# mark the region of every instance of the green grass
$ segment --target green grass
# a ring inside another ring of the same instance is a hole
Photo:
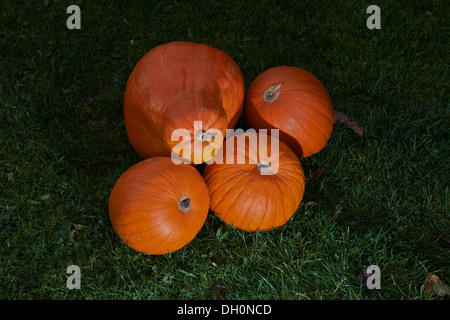
[[[445,1],[376,1],[382,10],[381,30],[366,29],[366,9],[371,3],[364,1],[154,1],[53,1],[45,8],[42,1],[23,2],[3,0],[0,4],[0,239],[0,299],[437,299],[423,290],[427,273],[434,273],[450,285],[450,249],[437,242],[439,237],[450,234],[448,126],[450,122],[449,97],[449,44],[448,9]],[[123,97],[126,81],[137,61],[154,46],[174,40],[207,43],[228,53],[243,70],[246,89],[259,73],[276,65],[292,65],[306,69],[321,79],[331,95],[335,109],[346,113],[364,126],[365,134],[361,138],[345,126],[336,126],[328,145],[319,153],[301,161],[306,174],[306,190],[303,201],[293,218],[283,227],[266,233],[246,233],[229,227],[211,213],[196,238],[180,251],[164,256],[148,256],[131,250],[115,235],[108,218],[108,196],[117,178],[140,159],[128,143],[123,120]],[[356,282],[360,268],[377,264],[381,270],[381,290],[370,290]],[[77,4],[82,9],[81,30],[67,30],[66,6]],[[73,263],[81,268],[81,290],[68,290],[66,268]],[[311,176],[316,167],[324,168],[324,175],[317,180]],[[304,205],[313,200],[319,205],[312,208]]]

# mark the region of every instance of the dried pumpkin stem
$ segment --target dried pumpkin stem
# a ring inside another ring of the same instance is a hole
[[[215,133],[211,133],[207,131],[201,130],[199,130],[195,135],[195,139],[199,140],[200,141],[210,141],[211,139],[216,137],[216,135]]]
[[[278,97],[280,93],[280,91],[281,83],[277,84],[275,84],[270,86],[264,91],[263,95],[264,101],[268,102],[272,102],[275,101]]]
[[[257,168],[260,172],[263,168],[270,168],[270,164],[266,161],[262,160],[261,161],[257,163]]]
[[[190,209],[190,199],[184,196],[183,196],[177,201],[178,209],[180,210],[184,213],[187,213]]]

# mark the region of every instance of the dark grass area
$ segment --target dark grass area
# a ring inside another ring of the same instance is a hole
[[[440,235],[450,235],[449,194],[449,27],[448,4],[444,1],[377,1],[382,17],[381,30],[368,30],[366,8],[372,3],[360,1],[83,1],[35,1],[3,1],[0,6],[0,193],[0,299],[406,299],[436,299],[423,289],[427,273],[433,273],[450,285],[450,250],[438,241]],[[246,89],[258,74],[275,65],[290,65],[303,68],[315,74],[327,87],[336,109],[354,118],[366,129],[361,138],[346,126],[336,126],[328,145],[319,153],[301,161],[306,174],[306,190],[303,201],[294,217],[283,227],[269,232],[250,234],[229,227],[211,213],[197,237],[179,252],[164,256],[149,256],[132,251],[115,235],[109,222],[107,207],[109,194],[117,178],[140,159],[128,143],[123,120],[123,96],[127,79],[138,60],[154,46],[175,40],[205,43],[227,52],[242,68]],[[370,290],[356,282],[360,268],[377,264],[382,271],[381,290]],[[81,30],[67,30],[66,7],[76,3],[82,10]],[[68,290],[66,268],[73,263],[81,268],[81,290]],[[324,169],[323,177],[314,178],[312,174],[318,166]],[[313,200],[318,206],[305,206]]]

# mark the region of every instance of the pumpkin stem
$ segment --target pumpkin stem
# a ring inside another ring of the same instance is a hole
[[[207,131],[201,130],[200,130],[195,134],[195,138],[200,141],[210,141],[210,139],[216,137],[216,134],[212,134]]]
[[[276,100],[278,97],[280,93],[280,91],[281,83],[273,85],[272,85],[267,88],[264,92],[263,95],[264,101],[268,102],[272,102]]]
[[[266,160],[261,160],[261,161],[257,163],[257,168],[260,172],[262,169],[263,168],[270,168],[270,166],[269,162],[265,161]]]
[[[184,196],[183,196],[177,201],[178,209],[180,210],[184,213],[187,213],[190,209],[190,199]]]

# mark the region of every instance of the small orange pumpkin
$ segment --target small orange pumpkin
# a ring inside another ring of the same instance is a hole
[[[140,162],[123,173],[114,186],[109,199],[109,216],[114,230],[128,246],[138,251],[153,255],[159,255],[173,252],[183,247],[193,240],[204,224],[209,210],[209,201],[208,190],[202,176],[193,166],[185,164],[175,165],[169,157],[155,157]]]
[[[298,158],[287,145],[275,138],[264,134],[253,132],[248,132],[227,138],[221,151],[212,161],[206,165],[203,175],[210,193],[210,209],[227,224],[246,231],[264,231],[284,225],[295,213],[303,197],[305,185],[304,172]],[[226,160],[230,154],[234,156],[234,164]],[[234,143],[229,144],[230,138]],[[278,149],[274,146],[278,142]],[[219,158],[222,163],[217,164]]]
[[[126,130],[130,143],[137,153],[144,159],[157,156],[170,156],[175,147],[179,147],[175,155],[196,164],[210,160],[214,155],[203,155],[203,150],[211,143],[217,150],[222,145],[226,128],[234,128],[243,110],[244,92],[244,85],[242,73],[238,65],[224,52],[205,44],[177,41],[157,46],[146,54],[136,65],[127,82],[124,99],[124,113]],[[179,135],[172,136],[176,129],[185,130],[187,137],[181,143]],[[206,140],[204,133],[208,132],[213,135],[221,131],[222,139],[216,139],[209,136]],[[187,148],[179,149],[191,143],[190,154]]]
[[[330,97],[324,85],[312,74],[300,68],[288,66],[279,66],[267,70],[256,77],[247,91],[245,99],[245,120],[249,127],[257,129],[280,129],[279,138],[284,142],[300,157],[308,157],[322,150],[330,138],[334,124],[334,113]]]

